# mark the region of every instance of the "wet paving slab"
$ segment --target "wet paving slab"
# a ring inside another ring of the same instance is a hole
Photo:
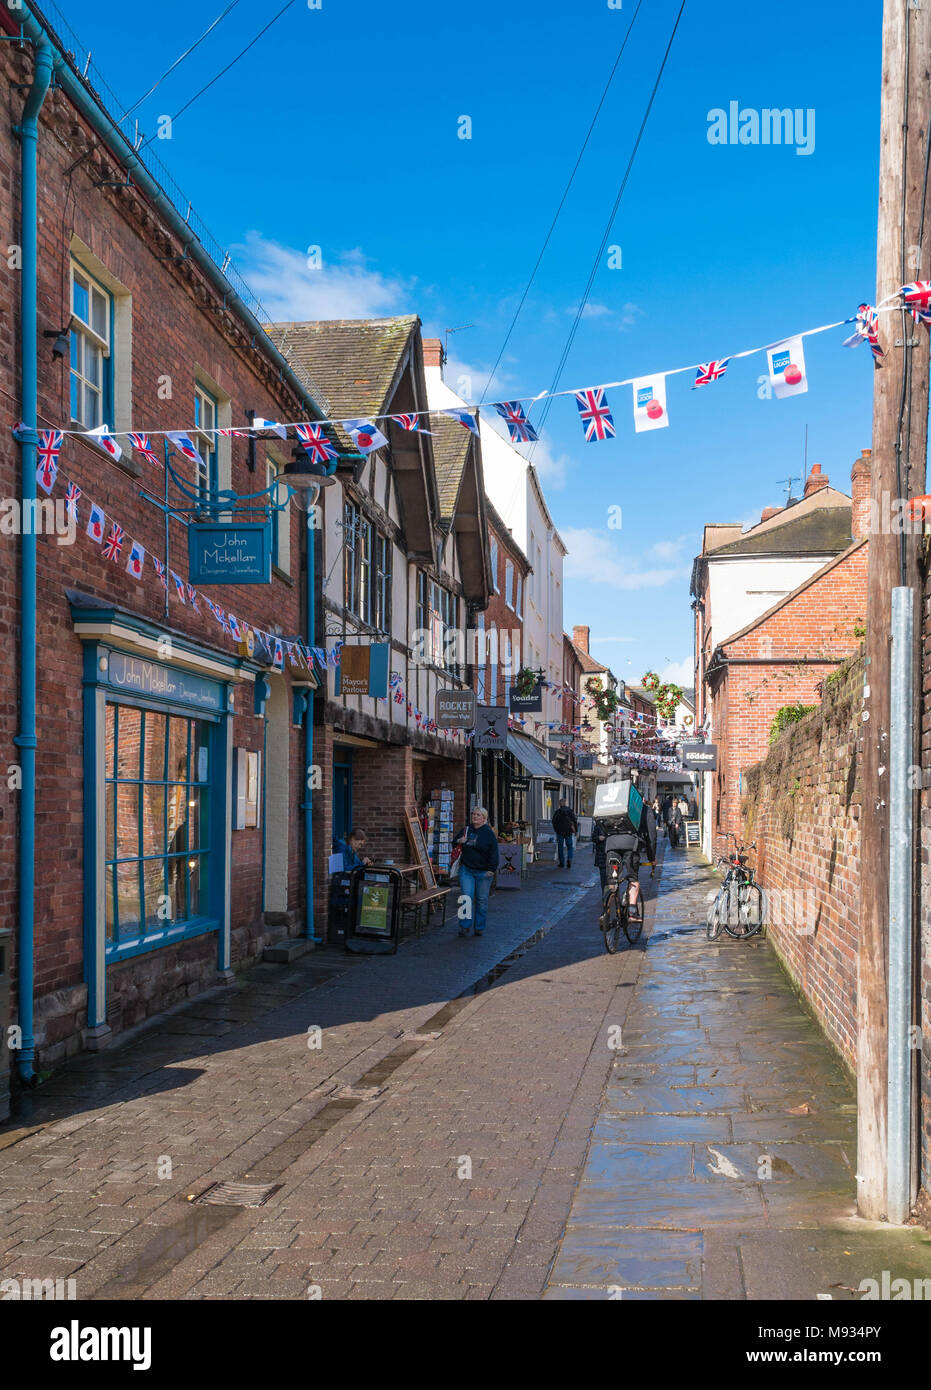
[[[717,882],[697,850],[665,855],[653,927],[644,940],[644,956],[565,1232],[543,1295],[545,1299],[848,1299],[864,1297],[860,1283],[885,1269],[889,1277],[931,1278],[931,1238],[923,1231],[862,1222],[856,1216],[856,1108],[853,1082],[799,1001],[765,937],[709,943],[703,928],[709,892]]]

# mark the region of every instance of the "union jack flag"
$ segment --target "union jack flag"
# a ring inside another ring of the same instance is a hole
[[[46,487],[46,491],[50,492],[57,472],[58,457],[63,443],[63,432],[59,430],[45,430],[40,433],[38,452],[39,467],[44,478],[49,475],[51,480]]]
[[[501,417],[506,421],[512,443],[537,441],[538,436],[534,428],[528,421],[520,403],[516,401],[496,403],[494,407]]]
[[[321,425],[313,424],[297,424],[295,427],[298,437],[313,463],[325,463],[337,457],[338,452],[327,438]]]
[[[846,340],[844,345],[853,347],[864,341],[869,342],[874,361],[877,366],[881,365],[885,354],[879,342],[878,331],[879,315],[873,306],[865,303],[859,305],[855,319],[855,333]],[[912,310],[912,315],[915,321],[931,321],[928,310],[916,305]]]
[[[186,587],[188,601],[190,605],[194,610],[199,612],[196,601],[197,597],[197,591],[189,582]]]
[[[242,634],[236,617],[230,613],[227,616],[227,625],[230,635],[237,641],[242,640]]]
[[[217,605],[213,605],[212,612],[213,610],[214,615],[221,626],[226,626],[226,613]]]
[[[901,288],[899,292],[906,304],[918,306],[925,310],[931,309],[931,281],[923,281],[919,280],[905,285]]]
[[[154,568],[163,588],[167,591],[167,583],[166,566],[162,561],[153,556],[152,563]]]
[[[604,390],[600,388],[587,388],[575,394],[580,417],[587,442],[599,441],[615,436],[615,428]]]
[[[710,361],[699,366],[693,388],[716,381],[725,374],[730,359],[719,359]]]
[[[232,428],[219,428],[215,432],[220,436],[227,437],[246,438],[250,436],[248,431]]]
[[[172,571],[168,571],[175,586],[178,597],[182,603],[186,605],[185,590],[185,586],[184,582],[179,575]]]
[[[413,708],[412,704],[409,700],[406,704],[406,712],[408,716],[413,715]]]
[[[404,692],[400,685],[398,685],[395,692],[394,698],[394,702],[398,704],[404,704]]]
[[[131,443],[133,448],[143,456],[147,461],[158,464],[161,461],[158,455],[152,447],[148,433],[136,433],[130,432],[127,436]]]
[[[429,434],[431,431],[421,429],[419,422],[420,418],[419,414],[416,413],[412,414],[401,414],[389,417],[392,420],[401,426],[404,430],[412,432],[418,431]]]
[[[122,549],[124,535],[123,528],[114,520],[111,524],[111,530],[105,542],[103,554],[106,559],[113,561],[118,559]]]
[[[79,519],[78,514],[77,503],[82,494],[81,489],[73,482],[67,485],[65,501],[68,513],[77,525]]]

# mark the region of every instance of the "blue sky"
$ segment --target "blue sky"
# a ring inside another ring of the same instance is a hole
[[[326,0],[317,11],[298,0],[242,61],[174,123],[171,137],[153,147],[274,316],[301,318],[418,312],[428,336],[472,324],[451,338],[448,379],[480,397],[636,4],[585,0],[569,8],[552,0],[473,1],[467,6]],[[689,0],[611,239],[621,250],[619,270],[601,264],[561,385],[579,387],[681,366],[762,344],[852,314],[861,300],[874,298],[881,0],[849,0],[843,9]],[[785,497],[779,480],[801,474],[806,424],[809,457],[848,492],[850,466],[870,438],[872,367],[868,349],[845,350],[842,329],[806,341],[809,392],[784,401],[758,399],[764,356],[733,363],[721,382],[691,392],[689,374],[668,382],[669,428],[635,436],[629,386],[609,393],[618,437],[587,445],[571,397],[554,403],[535,456],[557,526],[568,546],[564,625],[589,624],[594,653],[628,680],[691,661],[690,567],[705,520],[749,521]],[[533,394],[549,385],[596,251],[678,8],[678,0],[645,0],[572,191],[507,350],[492,396]],[[118,97],[132,104],[224,8],[224,0],[125,7],[125,0],[69,0],[68,18]],[[147,135],[225,65],[280,8],[279,0],[239,5],[136,113]],[[812,152],[783,146],[709,144],[709,112],[734,100],[743,108],[814,111]],[[462,115],[472,118],[472,139],[457,138]],[[610,507],[622,507],[623,527],[609,530]],[[321,247],[322,268],[307,267],[310,246]]]

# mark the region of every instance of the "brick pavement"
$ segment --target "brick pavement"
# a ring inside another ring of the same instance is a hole
[[[610,1063],[607,1026],[619,1023],[643,952],[606,956],[596,924],[595,878],[584,850],[570,874],[539,865],[520,894],[495,894],[485,938],[460,940],[455,921],[403,946],[396,957],[358,958],[322,951],[288,966],[259,966],[234,986],[193,1002],[111,1052],[79,1058],[36,1095],[32,1116],[0,1131],[0,1208],[5,1213],[0,1261],[3,1278],[75,1277],[78,1297],[306,1297],[309,1285],[326,1298],[441,1298],[538,1297],[565,1221]],[[188,1199],[223,1179],[281,1184],[266,1205],[255,1209],[194,1205]],[[384,1087],[371,1099],[339,1098],[344,1085]],[[461,992],[504,962],[504,973],[474,994]],[[436,1040],[398,1039],[419,1029],[440,1032]],[[308,1047],[308,1029],[322,1029],[322,1048]],[[519,947],[540,928],[543,936],[520,955]]]
[[[893,1228],[856,1219],[856,1112],[854,1086],[816,1025],[801,1006],[766,939],[707,941],[702,921],[709,889],[718,885],[697,852],[669,857],[644,963],[630,1001],[621,1050],[617,1052],[565,1234],[544,1295],[546,1299],[860,1299],[863,1279],[931,1278],[931,1239],[917,1228]]]

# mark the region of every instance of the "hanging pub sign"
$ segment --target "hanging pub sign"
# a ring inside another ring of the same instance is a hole
[[[346,643],[341,648],[340,666],[335,669],[335,696],[360,695],[383,699],[387,697],[388,683],[389,643],[372,643],[352,644]]]
[[[475,726],[476,696],[473,690],[444,689],[436,691],[435,706],[435,723],[439,728],[469,730]]]
[[[542,684],[538,681],[528,693],[522,694],[517,690],[516,686],[512,685],[508,694],[509,707],[512,712],[529,713],[542,711]]]
[[[271,528],[268,522],[230,523],[206,522],[191,522],[188,529],[190,583],[195,585],[238,584],[271,583]]]
[[[477,706],[475,722],[473,746],[480,749],[503,751],[507,748],[507,710],[499,706]]]
[[[717,745],[703,743],[681,744],[681,761],[684,769],[694,771],[714,771],[717,767]]]

